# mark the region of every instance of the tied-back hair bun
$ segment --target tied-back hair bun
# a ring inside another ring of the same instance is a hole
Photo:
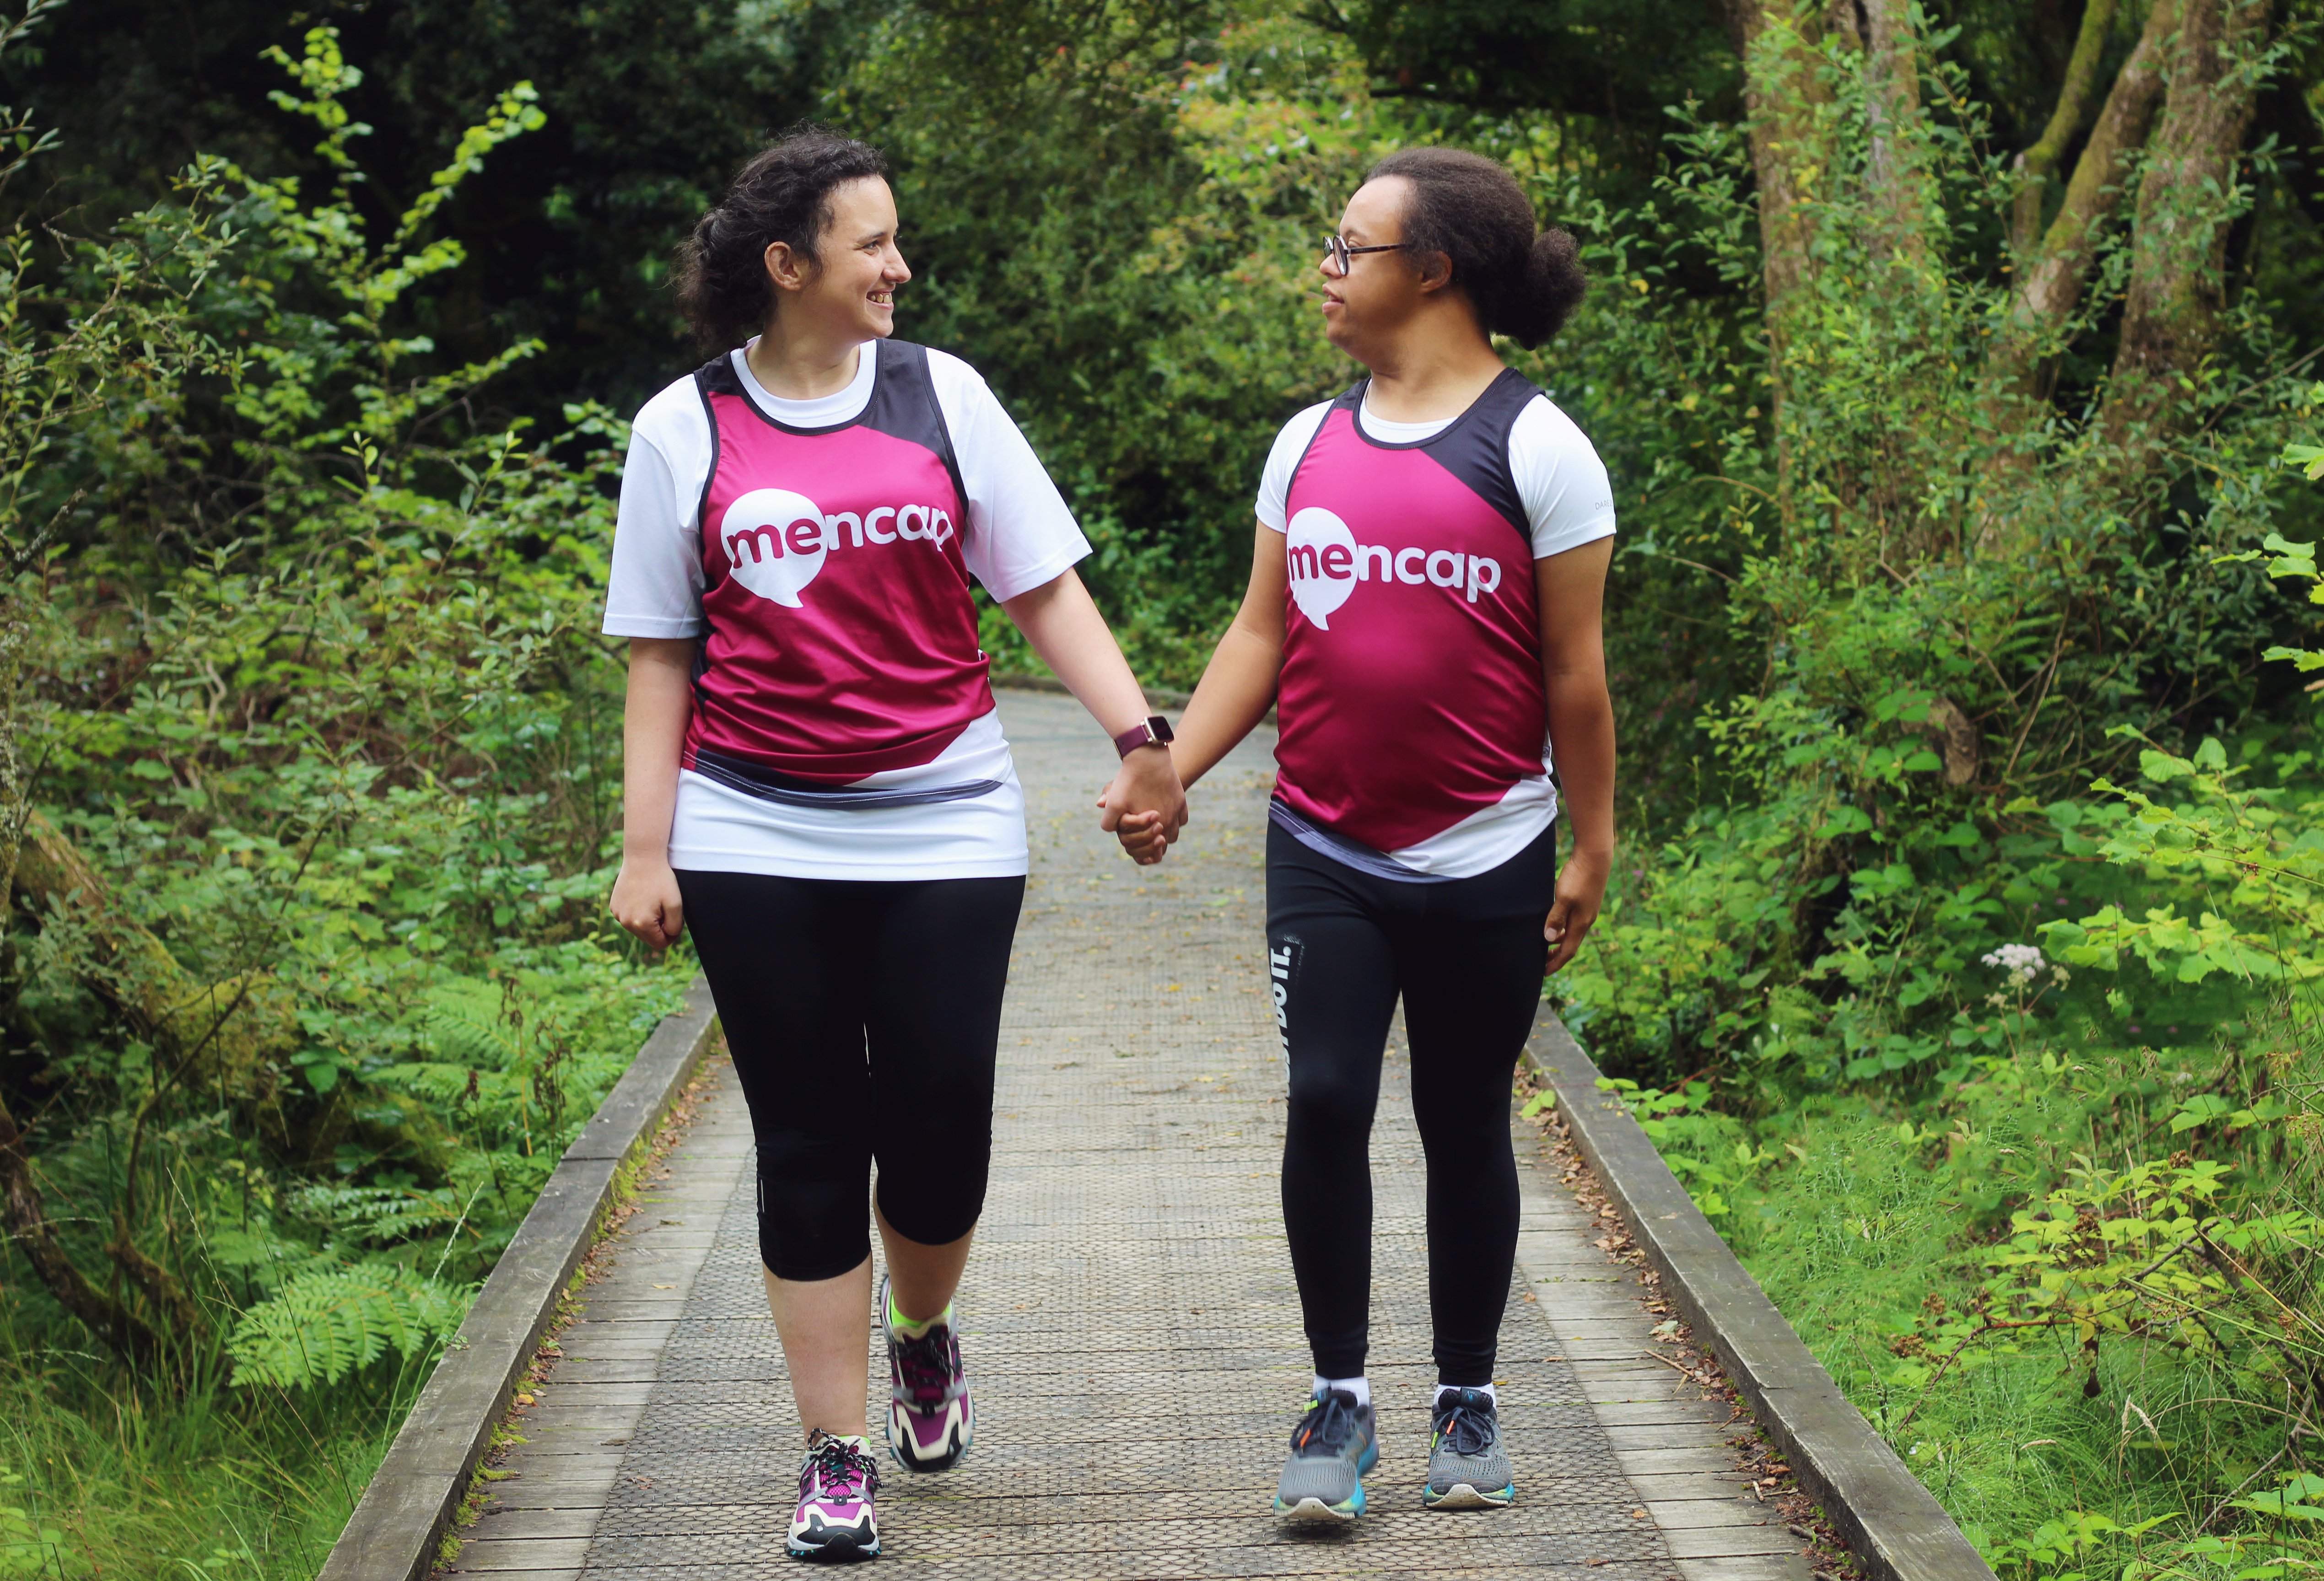
[[[1514,177],[1498,162],[1465,151],[1438,146],[1403,150],[1382,160],[1369,170],[1366,180],[1395,176],[1409,181],[1412,192],[1404,218],[1404,241],[1417,257],[1441,252],[1450,262],[1452,281],[1467,294],[1486,333],[1507,336],[1529,350],[1553,338],[1587,291],[1574,237],[1562,227],[1537,228],[1535,213]]]
[[[773,308],[773,288],[765,271],[764,254],[772,243],[781,241],[810,263],[818,262],[816,245],[833,217],[830,193],[850,180],[888,175],[887,161],[878,149],[825,126],[803,122],[741,168],[720,203],[704,215],[679,250],[677,290],[682,309],[705,349],[715,354],[739,347],[766,326]]]

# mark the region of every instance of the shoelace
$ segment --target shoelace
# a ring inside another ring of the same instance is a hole
[[[870,1456],[839,1437],[825,1435],[811,1449],[810,1467],[815,1475],[815,1498],[834,1502],[858,1502],[867,1499],[877,1490],[879,1479],[876,1466]]]
[[[1328,1456],[1339,1453],[1353,1436],[1357,1426],[1357,1404],[1353,1394],[1334,1389],[1313,1402],[1291,1439],[1291,1448],[1302,1456]]]
[[[942,1402],[950,1386],[952,1374],[951,1341],[949,1329],[933,1329],[918,1339],[901,1338],[896,1340],[897,1366],[907,1391],[916,1402],[934,1405]]]
[[[1437,1432],[1457,1455],[1469,1456],[1481,1453],[1490,1446],[1491,1437],[1485,1411],[1470,1405],[1464,1398],[1457,1398],[1441,1408],[1443,1413],[1437,1423]]]

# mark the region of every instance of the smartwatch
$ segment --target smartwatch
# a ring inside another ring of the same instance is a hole
[[[1158,714],[1150,716],[1130,730],[1113,738],[1119,756],[1126,758],[1130,752],[1145,746],[1155,744],[1167,745],[1174,740],[1174,733],[1167,720]]]

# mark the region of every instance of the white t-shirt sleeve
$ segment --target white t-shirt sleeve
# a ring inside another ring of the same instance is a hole
[[[603,631],[616,637],[681,639],[699,636],[705,629],[700,605],[704,581],[696,510],[711,463],[712,436],[696,386],[689,375],[656,394],[637,415],[623,466]]]
[[[1277,532],[1287,532],[1287,492],[1293,474],[1328,413],[1333,402],[1323,401],[1300,411],[1279,431],[1264,467],[1255,508],[1259,521]]]
[[[1091,547],[1028,442],[978,373],[962,360],[931,348],[928,354],[931,379],[968,494],[968,519],[961,545],[970,572],[995,601],[1005,601],[1052,581],[1090,553]]]
[[[1616,526],[1609,476],[1589,440],[1546,397],[1537,397],[1522,410],[1510,430],[1508,464],[1529,521],[1534,558],[1545,558],[1614,534]]]

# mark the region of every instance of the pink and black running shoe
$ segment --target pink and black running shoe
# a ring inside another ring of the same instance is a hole
[[[799,1500],[789,1527],[787,1551],[797,1558],[842,1562],[876,1558],[881,1550],[872,1499],[879,1488],[880,1477],[866,1440],[859,1437],[838,1437],[818,1430],[810,1435],[809,1448],[799,1473]]]
[[[891,1400],[886,1428],[887,1443],[895,1460],[910,1471],[933,1473],[951,1468],[964,1456],[973,1440],[973,1411],[956,1337],[949,1324],[934,1324],[919,1338],[902,1337],[883,1321],[890,1367]],[[885,1281],[879,1296],[882,1319],[892,1310]]]

